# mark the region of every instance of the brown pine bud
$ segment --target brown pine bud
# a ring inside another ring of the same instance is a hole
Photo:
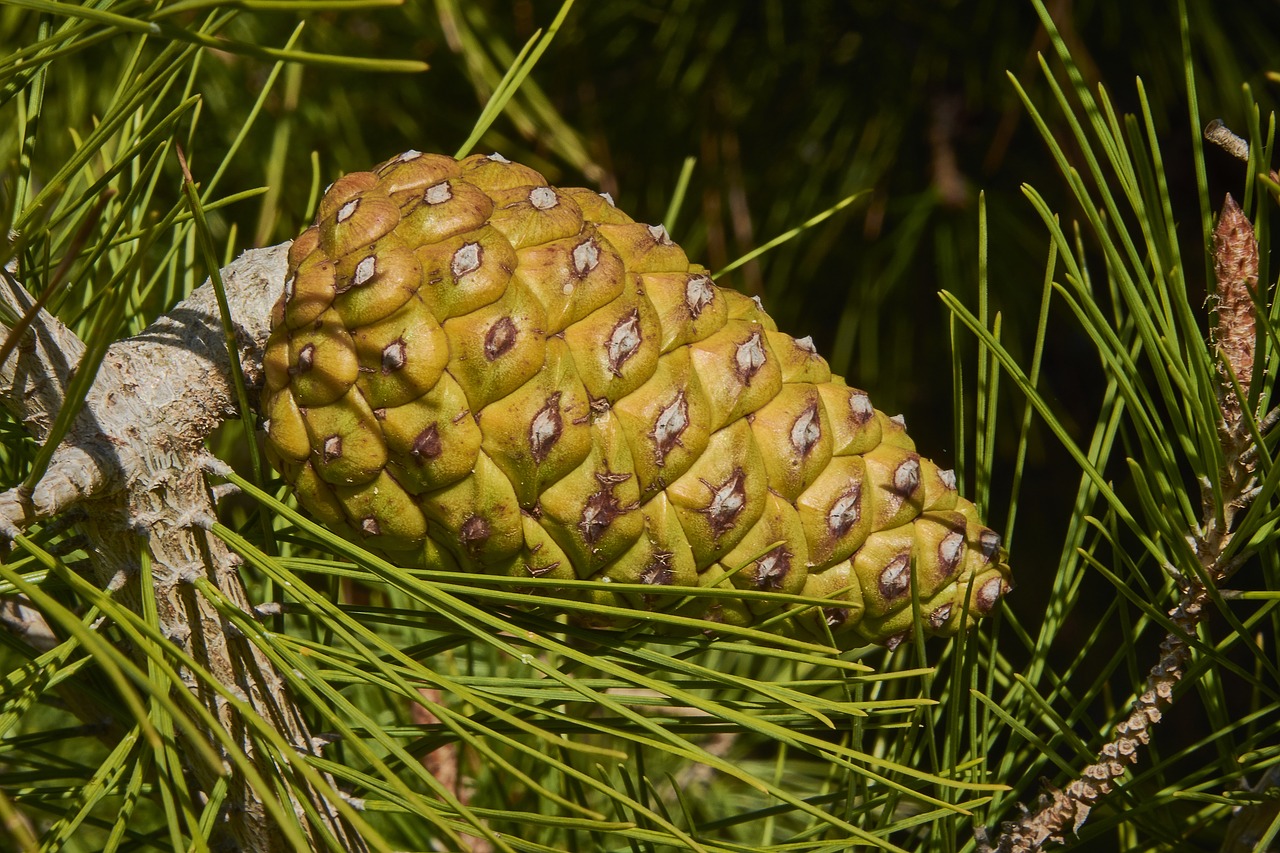
[[[1213,339],[1225,362],[1230,365],[1241,388],[1248,391],[1253,374],[1256,325],[1254,302],[1258,273],[1258,250],[1253,226],[1230,194],[1225,199],[1213,237],[1215,263],[1217,324]],[[1223,377],[1223,408],[1227,425],[1233,432],[1241,417],[1241,403],[1236,397],[1229,381]]]

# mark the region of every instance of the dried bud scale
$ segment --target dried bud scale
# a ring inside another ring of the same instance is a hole
[[[1233,132],[1219,119],[1213,119],[1206,127],[1204,131],[1204,139],[1214,144],[1232,156],[1242,161],[1247,161],[1249,157],[1249,146],[1248,142]]]

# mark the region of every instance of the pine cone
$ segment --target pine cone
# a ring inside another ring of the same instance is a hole
[[[541,174],[496,155],[455,159],[409,151],[367,172],[350,173],[328,188],[315,223],[291,246],[286,290],[274,312],[263,401],[269,455],[309,512],[332,529],[406,564],[538,578],[602,580],[653,587],[654,594],[593,593],[593,600],[640,610],[673,607],[685,597],[661,589],[718,585],[725,595],[693,597],[682,612],[739,625],[802,626],[845,647],[898,642],[913,630],[912,571],[927,634],[953,634],[974,618],[989,613],[1011,586],[998,537],[956,491],[955,477],[917,454],[901,420],[875,410],[866,394],[833,375],[810,341],[780,334],[757,300],[720,288],[657,226],[638,224],[592,190],[550,188]],[[739,596],[738,589],[776,591],[829,599],[828,608],[793,606],[793,619],[776,619],[778,603]],[[602,628],[619,626],[597,615],[583,620]]]

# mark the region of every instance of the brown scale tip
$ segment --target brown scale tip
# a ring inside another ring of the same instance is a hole
[[[664,408],[655,418],[653,430],[648,435],[653,440],[656,463],[659,467],[664,466],[666,457],[674,447],[680,444],[680,438],[689,426],[688,406],[684,389],[677,391],[675,399]]]
[[[494,323],[487,332],[484,345],[484,351],[487,360],[494,361],[510,350],[515,344],[517,336],[517,328],[510,317],[504,316]]]
[[[621,473],[617,474],[605,473],[595,475],[602,487],[587,498],[577,527],[588,545],[594,545],[604,534],[615,519],[629,511],[631,507],[624,507],[613,492],[614,486],[630,478],[630,474]]]
[[[735,354],[735,371],[742,384],[749,386],[753,377],[761,370],[767,359],[760,332],[757,328],[747,340],[738,345]]]
[[[938,565],[942,577],[948,577],[958,568],[964,555],[964,536],[962,532],[957,530],[952,530],[940,542],[938,548]]]
[[[357,287],[366,284],[376,274],[377,270],[376,255],[369,255],[362,259],[357,265],[352,278],[352,285]]]
[[[638,308],[633,310],[617,323],[605,344],[610,370],[616,376],[620,376],[623,365],[632,357],[639,348],[643,340],[640,326]]]
[[[488,539],[491,533],[488,523],[481,517],[477,515],[471,515],[463,524],[459,532],[459,539],[468,552],[474,553],[478,551]]]
[[[450,270],[455,278],[461,278],[479,269],[483,261],[483,248],[477,243],[472,242],[465,244],[456,251],[451,259]]]
[[[905,553],[895,556],[882,570],[878,579],[879,590],[883,598],[887,600],[898,598],[907,593],[910,587],[910,555]]]
[[[976,593],[974,603],[977,610],[984,615],[990,613],[994,608],[1004,593],[1004,581],[998,577],[992,577],[980,586]]]
[[[534,578],[540,578],[550,573],[560,566],[560,561],[554,561],[549,563],[537,566],[526,562],[523,566],[527,573]]]
[[[554,191],[548,187],[537,187],[532,189],[529,195],[529,202],[535,209],[542,210],[547,210],[555,207],[558,203],[558,199]]]
[[[1001,538],[995,531],[988,529],[983,529],[979,535],[979,544],[984,558],[984,562],[989,563],[996,559],[999,554],[1001,543]]]
[[[705,308],[714,301],[715,290],[710,278],[704,275],[693,275],[686,281],[685,296],[685,304],[692,318],[696,320]]]
[[[893,490],[903,496],[908,496],[915,492],[920,484],[920,462],[917,456],[911,455],[898,465],[893,474]]]
[[[442,451],[442,445],[436,423],[432,423],[422,430],[414,441],[410,453],[416,460],[433,459],[439,457]]]
[[[728,478],[719,485],[714,485],[703,480],[703,484],[711,491],[711,496],[706,507],[701,512],[706,516],[714,534],[719,537],[732,528],[746,504],[745,475],[741,468],[735,468]]]
[[[659,551],[654,553],[653,557],[641,572],[639,579],[642,583],[652,586],[669,586],[673,584],[674,578],[674,572],[671,564],[674,556],[672,552]],[[653,609],[659,602],[662,596],[646,594],[642,596],[646,607]]]
[[[309,343],[304,346],[298,353],[297,366],[292,372],[299,374],[309,371],[313,366],[314,362],[315,346]]]
[[[861,483],[856,481],[850,484],[849,488],[834,501],[827,513],[826,521],[828,529],[832,536],[837,538],[843,536],[860,520],[861,506]]]
[[[347,202],[339,209],[335,220],[340,223],[344,222],[352,216],[358,208],[360,199],[357,198]]]
[[[584,277],[598,266],[599,260],[599,248],[597,243],[594,239],[588,238],[576,246],[572,253],[574,271],[578,277]]]
[[[452,199],[452,192],[448,182],[442,182],[429,187],[424,193],[423,199],[426,203],[432,205],[444,203]]]
[[[811,449],[817,444],[821,437],[818,403],[815,399],[801,413],[794,421],[790,433],[790,441],[795,452],[802,458],[807,457]]]
[[[779,545],[756,561],[755,579],[754,584],[758,590],[769,590],[776,591],[782,589],[783,583],[791,569],[792,553],[783,545]]]
[[[674,554],[670,552],[656,552],[651,560],[642,571],[640,575],[641,582],[648,585],[663,586],[671,585],[674,579],[674,574],[671,564]]]
[[[381,361],[381,371],[385,375],[398,371],[405,366],[407,359],[407,344],[403,338],[399,338],[386,346],[383,350]]]
[[[557,392],[552,394],[530,422],[528,441],[531,457],[540,465],[547,457],[561,435],[563,427],[560,406],[561,393]]]
[[[856,391],[849,396],[849,409],[854,422],[860,425],[865,423],[874,417],[875,411],[869,397],[865,392],[860,391]]]

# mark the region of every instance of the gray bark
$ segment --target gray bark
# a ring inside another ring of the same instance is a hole
[[[207,436],[236,411],[229,361],[212,285],[207,283],[138,336],[111,345],[72,429],[57,450],[46,474],[29,496],[14,489],[0,495],[0,532],[10,538],[30,525],[80,506],[86,510],[80,526],[88,539],[97,583],[130,608],[138,608],[140,556],[144,547],[150,555],[161,631],[224,685],[240,695],[301,754],[314,753],[311,733],[279,673],[256,647],[241,636],[191,582],[203,576],[239,609],[252,611],[232,553],[203,527],[216,513],[200,464]],[[0,368],[0,402],[43,441],[64,401],[74,370],[85,352],[85,344],[48,312],[40,311],[15,351]],[[257,387],[272,307],[283,289],[288,243],[246,253],[222,271],[247,383]],[[274,851],[287,849],[286,841],[265,810],[262,798],[234,773],[223,814],[225,834],[238,850]],[[245,724],[231,706],[188,671],[182,679],[268,779],[280,775],[258,751]],[[331,803],[337,793],[314,790],[299,781],[294,796],[306,798],[321,817],[311,836],[319,849],[327,833],[345,850],[364,850],[364,843],[344,823]],[[8,608],[23,617],[0,620],[0,626],[26,632],[33,647],[48,642],[47,628],[24,603]],[[0,304],[21,316],[34,300],[11,275],[0,280]],[[187,749],[188,769],[200,788],[209,792],[220,773]],[[11,330],[0,322],[0,341]]]

